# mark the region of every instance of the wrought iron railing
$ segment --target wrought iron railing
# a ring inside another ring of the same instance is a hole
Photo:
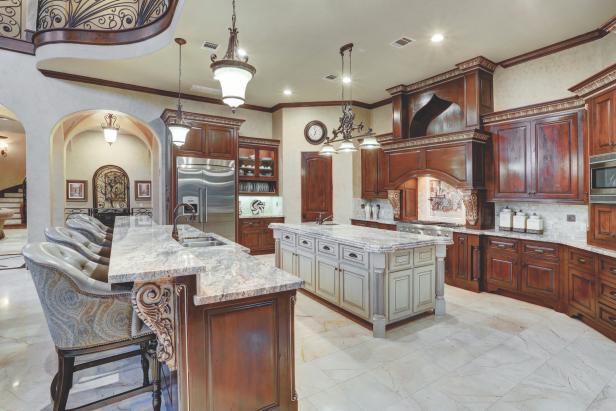
[[[24,17],[25,15],[23,5],[23,0],[0,0],[0,36],[3,37],[20,40],[25,37]]]
[[[145,26],[157,20],[165,14],[172,0],[39,0],[39,6],[37,16],[37,31],[43,30],[64,29],[116,31],[135,29]]]

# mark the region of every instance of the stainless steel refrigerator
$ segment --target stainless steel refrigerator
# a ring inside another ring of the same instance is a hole
[[[182,207],[177,213],[183,217],[178,218],[178,222],[188,223],[205,232],[212,232],[223,236],[228,239],[235,241],[236,190],[235,161],[190,157],[176,157],[177,171],[176,175],[177,203],[189,203],[196,209],[196,218],[194,222],[189,222],[190,211],[189,207]]]

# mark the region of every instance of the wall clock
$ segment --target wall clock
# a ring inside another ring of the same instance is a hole
[[[327,136],[327,129],[324,123],[318,120],[314,120],[309,122],[305,127],[304,132],[305,139],[311,144],[316,145],[320,144],[324,142]]]

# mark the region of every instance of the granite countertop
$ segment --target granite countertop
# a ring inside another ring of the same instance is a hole
[[[296,277],[270,265],[264,263],[247,253],[248,249],[213,233],[204,233],[189,225],[178,225],[178,233],[181,239],[206,236],[212,236],[227,244],[211,247],[184,247],[171,237],[172,226],[155,224],[150,217],[141,216],[137,217],[116,217],[108,279],[109,283],[118,283],[138,281],[154,281],[160,279],[192,274],[197,275],[197,292],[193,299],[196,306],[296,289],[302,286],[303,281]]]
[[[397,231],[390,231],[374,228],[341,224],[329,224],[317,225],[313,223],[300,224],[272,223],[269,227],[273,229],[282,229],[301,234],[306,234],[331,239],[335,241],[361,248],[369,252],[388,252],[425,246],[441,244],[447,245],[452,243],[452,239],[445,237],[439,237],[408,233]]]
[[[398,222],[398,224],[406,224],[419,227],[430,228],[438,228],[443,231],[450,231],[458,233],[495,236],[533,241],[556,243],[611,257],[616,259],[616,251],[611,250],[587,244],[585,240],[569,239],[549,234],[549,232],[542,234],[521,233],[517,232],[499,230],[498,228],[492,229],[471,229],[464,227],[442,227],[431,225],[424,225],[405,222]]]
[[[366,216],[361,217],[357,217],[355,216],[350,218],[352,219],[350,220],[355,220],[362,221],[378,223],[385,224],[396,225],[398,222],[396,220],[390,219],[381,219],[383,218],[375,219],[371,219],[364,217]]]

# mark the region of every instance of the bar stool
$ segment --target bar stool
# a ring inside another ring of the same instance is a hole
[[[85,214],[74,214],[69,216],[69,218],[74,218],[83,220],[89,222],[97,227],[102,231],[106,233],[111,234],[113,233],[113,229],[104,224],[96,218]]]
[[[91,261],[108,266],[110,262],[109,258],[111,250],[109,248],[100,246],[90,241],[84,236],[77,231],[62,227],[49,227],[45,229],[45,236],[48,241],[66,246],[78,252]]]
[[[65,225],[69,228],[77,231],[87,238],[89,240],[101,246],[111,248],[112,235],[104,232],[90,222],[80,219],[71,218],[65,221]]]
[[[140,355],[143,379],[140,387],[86,404],[75,409],[93,409],[114,403],[147,392],[152,392],[153,410],[159,411],[161,403],[160,366],[156,356],[156,338],[149,328],[140,321],[132,308],[130,292],[112,290],[110,285],[96,280],[88,276],[84,269],[91,262],[75,251],[61,245],[43,242],[26,244],[22,252],[36,288],[58,356],[58,370],[51,384],[50,389],[54,411],[64,411],[73,381],[73,372]],[[104,352],[138,344],[139,349],[77,364],[75,360],[78,356]]]

